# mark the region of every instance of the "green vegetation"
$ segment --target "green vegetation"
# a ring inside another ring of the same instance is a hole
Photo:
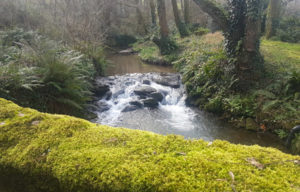
[[[265,60],[265,68],[262,76],[256,77],[257,81],[252,88],[245,92],[236,91],[236,84],[237,80],[235,76],[231,75],[231,70],[228,59],[223,49],[224,38],[221,33],[217,33],[204,35],[199,38],[196,34],[183,39],[177,39],[177,43],[180,47],[180,54],[177,54],[177,59],[173,63],[175,68],[183,74],[183,79],[189,96],[188,101],[191,104],[207,111],[218,114],[225,120],[233,123],[235,126],[255,131],[271,131],[277,134],[284,140],[288,134],[282,134],[287,132],[295,126],[300,124],[300,65],[300,45],[276,41],[272,41],[263,39],[261,45],[261,50]],[[147,42],[140,44],[141,53],[150,47],[142,48]],[[294,143],[300,143],[300,137],[298,137]],[[152,60],[155,60],[155,54],[152,54]],[[300,153],[300,151],[293,151],[296,153]]]
[[[67,116],[43,114],[31,109],[22,108],[4,99],[0,99],[0,188],[16,189],[14,191],[56,191],[90,191],[217,191],[298,191],[300,184],[300,174],[299,157],[285,154],[275,149],[252,146],[234,145],[224,141],[217,140],[212,143],[208,143],[201,140],[186,140],[178,136],[163,136],[148,132],[97,125],[82,120]]]
[[[1,31],[0,36],[0,97],[12,100],[23,106],[30,107],[46,112],[68,114],[79,116],[83,115],[85,106],[90,99],[93,79],[96,74],[102,72],[104,60],[102,56],[94,57],[86,56],[79,52],[73,50],[69,47],[57,42],[48,39],[32,31],[27,32],[20,29],[13,29],[15,30]],[[91,55],[92,51],[88,51],[87,55]]]
[[[295,17],[285,17],[280,20],[278,30],[277,28],[276,36],[272,37],[273,40],[280,40],[285,42],[298,43],[300,42],[300,22],[299,17],[293,16]]]
[[[139,56],[144,62],[152,64],[163,65],[172,65],[172,62],[176,60],[177,58],[177,51],[174,51],[169,54],[165,55],[161,55],[160,50],[156,44],[154,42],[145,40],[141,40],[134,44],[133,45],[134,52],[135,51],[139,53]]]

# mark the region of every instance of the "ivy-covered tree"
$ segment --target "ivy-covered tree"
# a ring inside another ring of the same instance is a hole
[[[281,0],[270,0],[269,3],[267,13],[266,31],[266,38],[270,38],[276,34],[276,30],[279,25],[280,16],[281,8]]]
[[[210,15],[223,31],[225,38],[225,46],[228,57],[230,61],[227,70],[238,79],[238,88],[243,90],[247,89],[250,84],[256,80],[263,68],[263,60],[259,51],[259,43],[261,28],[262,6],[262,0],[228,0],[228,11],[225,11],[222,7],[210,0],[193,0],[205,12]]]

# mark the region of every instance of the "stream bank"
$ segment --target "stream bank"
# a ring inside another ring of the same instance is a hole
[[[146,130],[165,135],[172,134],[181,135],[186,138],[197,139],[203,139],[209,141],[220,139],[229,141],[233,143],[251,145],[258,144],[262,146],[274,147],[285,151],[283,144],[277,137],[269,133],[257,132],[250,132],[246,130],[234,128],[217,117],[211,114],[186,104],[187,95],[185,91],[184,86],[181,82],[181,75],[177,73],[171,67],[157,66],[144,63],[135,55],[112,55],[109,59],[112,64],[107,77],[99,77],[97,80],[99,87],[104,86],[105,93],[99,96],[94,103],[94,108],[93,112],[97,114],[97,118],[93,119],[93,122],[116,127],[125,127],[133,129]],[[162,73],[156,71],[164,71]]]
[[[231,123],[231,126],[256,132],[270,132],[285,141],[291,129],[300,123],[300,96],[299,66],[300,61],[298,56],[300,53],[299,44],[286,43],[266,40],[262,40],[261,51],[265,58],[265,70],[262,78],[258,79],[253,87],[249,88],[249,91],[243,93],[233,90],[235,81],[234,77],[230,78],[225,78],[224,64],[226,66],[227,58],[223,51],[223,43],[224,38],[220,32],[203,35],[201,37],[193,35],[186,38],[174,38],[179,47],[178,53],[169,55],[163,57],[172,59],[174,67],[183,74],[183,81],[185,85],[190,104],[200,109],[216,114],[225,121]],[[133,45],[138,48],[140,57],[160,58],[159,53],[159,49],[150,41],[140,43]],[[298,133],[293,142],[293,151],[300,154],[300,136]]]

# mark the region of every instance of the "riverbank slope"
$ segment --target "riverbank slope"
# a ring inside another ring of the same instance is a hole
[[[174,37],[179,48],[176,54],[163,56],[159,56],[159,50],[154,43],[147,41],[143,42],[141,41],[133,46],[139,51],[139,56],[144,60],[156,58],[171,58],[171,61],[175,68],[183,74],[183,80],[189,97],[188,101],[190,104],[217,115],[226,121],[231,122],[233,126],[253,131],[263,132],[268,131],[275,133],[282,139],[286,139],[291,129],[300,123],[300,64],[300,43],[287,43],[262,39],[261,42],[261,52],[265,60],[263,68],[259,77],[255,77],[255,83],[248,90],[243,92],[239,91],[234,88],[237,81],[234,76],[228,75],[229,68],[228,59],[224,51],[224,36],[219,32],[199,36],[194,35],[184,38]],[[300,154],[300,135],[298,135],[294,141],[293,148],[294,152]]]

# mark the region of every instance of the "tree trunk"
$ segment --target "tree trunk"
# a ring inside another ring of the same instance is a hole
[[[281,0],[270,0],[268,7],[267,15],[266,32],[266,38],[268,39],[275,35],[276,34],[276,30],[279,24],[280,14],[280,12]]]
[[[190,24],[190,4],[189,0],[184,0],[184,20],[186,25]]]
[[[150,6],[151,16],[152,22],[152,26],[156,26],[156,18],[155,5],[154,0],[150,0]]]
[[[164,38],[168,38],[169,34],[169,31],[167,22],[166,15],[165,0],[157,0],[157,10],[159,18],[160,34],[160,35],[162,39]]]
[[[186,27],[182,22],[180,18],[178,9],[177,0],[172,0],[172,4],[174,16],[176,25],[181,37],[185,37],[189,35],[188,34]]]
[[[229,15],[228,19],[225,12],[209,0],[194,0],[195,3],[199,5],[202,10],[210,15],[218,24],[223,30],[225,38],[225,45],[228,58],[229,64],[226,68],[227,73],[232,76],[233,75],[239,80],[237,86],[238,89],[245,90],[254,82],[263,70],[263,60],[259,52],[259,41],[261,32],[262,0],[241,0],[229,1],[228,5],[229,11]]]
[[[137,31],[141,34],[143,35],[147,33],[147,27],[144,20],[144,17],[140,8],[140,0],[137,0],[135,1],[136,3],[137,8],[136,6],[137,22]]]
[[[226,32],[227,31],[229,26],[228,19],[225,13],[224,14],[224,10],[220,9],[212,0],[194,0],[194,1],[202,10],[203,11],[213,18],[213,19],[219,26],[222,30],[224,32]],[[236,0],[234,1],[228,1],[231,2],[239,2],[242,0]]]

